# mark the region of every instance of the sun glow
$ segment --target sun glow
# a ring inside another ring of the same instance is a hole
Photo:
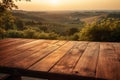
[[[19,8],[21,10],[37,11],[42,11],[40,10],[45,11],[49,10],[47,11],[56,10],[120,10],[120,0],[31,0],[30,2],[26,2],[25,0],[18,2],[15,1],[15,3]]]
[[[50,0],[50,3],[54,5],[55,5],[59,4],[59,0]]]

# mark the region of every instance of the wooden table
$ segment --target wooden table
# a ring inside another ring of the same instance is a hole
[[[120,80],[120,43],[100,42],[94,42],[76,41],[72,41],[52,40],[47,40],[39,39],[41,40],[31,39],[21,39],[17,38],[13,39],[11,38],[6,39],[0,40],[0,73],[5,73],[9,74],[14,77],[15,80],[19,80],[20,78],[20,76],[28,76],[32,77],[43,78],[53,80]]]

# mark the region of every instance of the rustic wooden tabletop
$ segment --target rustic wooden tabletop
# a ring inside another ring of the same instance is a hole
[[[20,76],[26,76],[42,78],[53,80],[97,80],[95,79],[101,80],[105,80],[103,79],[110,80],[120,80],[120,43],[100,42],[96,42],[76,41],[71,41],[55,40],[31,39],[22,39],[18,38],[12,39],[14,38],[10,38],[6,39],[0,40],[0,73],[6,73],[11,75],[16,74],[18,74]]]

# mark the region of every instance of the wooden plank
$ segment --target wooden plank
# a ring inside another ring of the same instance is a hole
[[[25,39],[21,39],[23,40],[20,40],[16,42],[15,43],[17,44],[7,46],[7,47],[0,48],[0,53],[3,54],[15,49],[17,47],[26,43],[32,42],[34,40],[28,39],[30,40]]]
[[[35,41],[25,44],[21,45],[16,48],[16,50],[20,51],[23,50],[27,50],[25,49],[31,48],[35,46],[39,45],[46,40],[35,40]]]
[[[6,43],[13,42],[14,40],[18,40],[22,38],[6,38],[1,40],[0,41],[0,45]]]
[[[11,54],[13,51],[14,53],[14,51],[16,48],[17,47],[24,44],[34,41],[32,40],[18,40],[20,41],[16,44],[8,46],[10,47],[5,47],[4,49],[0,50],[0,58],[7,55],[7,54]]]
[[[13,49],[17,47],[18,45],[25,44],[25,43],[33,41],[33,39],[18,39],[20,38],[16,39],[10,39],[12,38],[8,39],[5,39],[10,42],[4,43],[4,42],[0,44],[0,52],[1,54],[5,54],[3,52],[5,51],[5,53],[8,53],[6,51],[8,51]]]
[[[10,62],[13,63],[16,62],[17,60],[20,60],[23,59],[24,57],[28,56],[40,50],[39,47],[41,45],[42,46],[42,44],[44,44],[44,43],[48,43],[48,41],[41,41],[37,43],[37,45],[36,46],[32,47],[27,50],[19,54],[19,53],[13,56],[8,56],[8,57],[6,57],[5,59],[1,60],[0,62],[3,64],[3,63],[7,63]],[[50,41],[49,41],[50,42]],[[19,52],[19,51],[18,52]]]
[[[25,58],[14,63],[15,64],[11,66],[13,67],[14,65],[14,67],[25,68],[23,69],[28,68],[39,61],[40,60],[55,50],[67,42],[65,41],[59,41],[58,43],[49,45],[48,48],[46,45],[46,48],[42,49],[41,49],[37,52]],[[42,44],[41,47],[43,47]],[[51,40],[51,42],[52,42],[52,41]],[[31,60],[33,61],[30,61]],[[8,64],[7,63],[7,65],[8,65]]]
[[[29,49],[42,43],[43,42],[45,41],[43,40],[36,40],[34,41],[33,41],[29,43],[24,44],[17,47],[12,51],[8,53],[4,54],[1,54],[0,57],[0,62],[4,62],[4,59],[10,58],[16,55],[16,54],[20,54],[24,52],[24,51],[28,51],[31,52],[27,49]]]
[[[117,57],[120,62],[120,43],[112,43],[115,50],[115,54],[116,53],[118,57]]]
[[[61,47],[55,51],[53,52],[49,55],[35,64],[31,67],[29,68],[30,70],[43,71],[49,71],[61,58],[72,48],[75,43],[76,42],[68,42]]]
[[[12,41],[11,39],[9,43],[0,44],[0,49],[2,49],[8,46],[16,44],[19,40],[19,39],[13,39]],[[21,40],[22,39],[20,39],[20,40]]]
[[[30,56],[33,55],[39,52],[40,51],[45,48],[48,47],[48,44],[57,42],[57,41],[49,41],[49,40],[44,40],[45,41],[40,44],[38,46],[35,46],[35,47],[28,49],[27,51],[25,51],[22,53],[9,58],[10,58],[3,60],[4,62],[1,61],[2,63],[1,65],[3,65],[3,66],[8,66],[8,67],[16,67],[17,66],[18,67],[18,65],[20,65],[20,68],[22,68],[22,64],[19,64],[21,61],[24,61],[24,59],[28,59],[30,55]],[[34,61],[31,59],[28,62],[25,63],[25,62],[22,63],[25,64],[29,62],[30,63]],[[36,55],[39,56],[39,55]],[[29,66],[27,65],[27,66]],[[32,61],[31,60],[32,60]],[[18,65],[17,65],[18,64]]]
[[[117,70],[116,74],[117,74],[116,80],[119,80],[120,78],[120,43],[113,43],[113,46],[115,50],[116,55],[117,53],[117,59],[116,57],[117,62],[116,65],[117,63],[116,67],[117,66],[116,70]]]
[[[73,74],[82,76],[91,77],[95,77],[97,60],[99,52],[99,43],[95,42],[90,42],[88,45],[88,46],[83,54],[75,67],[73,71]]]
[[[69,51],[71,52],[68,52],[55,66],[49,71],[51,72],[58,73],[62,73],[60,74],[64,73],[67,74],[71,74],[73,69],[81,56],[86,48],[88,44],[88,42],[77,42],[75,46]]]
[[[37,76],[34,74],[37,74],[38,78],[40,73],[42,75],[42,77],[48,76],[51,80],[52,79],[51,76],[56,78],[57,79],[56,75],[60,75],[58,78],[64,80],[61,78],[59,77],[65,76],[66,80],[74,80],[79,80],[83,79],[88,80],[92,78],[92,80],[93,80],[94,77],[99,78],[98,80],[102,80],[101,78],[109,80],[119,80],[120,78],[120,43],[100,43],[100,44],[97,42],[89,42],[88,47],[87,46],[87,42],[67,41],[62,41],[56,42],[58,41],[44,40],[38,40],[28,43],[22,44],[23,39],[21,39],[13,45],[8,45],[4,47],[6,48],[1,50],[0,50],[0,69],[4,68],[4,69],[13,69],[14,71],[14,69],[19,71],[25,75],[32,75],[32,72],[34,72],[33,76]],[[3,43],[8,43],[10,43],[6,41],[6,42],[3,41]],[[6,50],[7,52],[8,53],[5,52],[3,51]],[[73,79],[68,78],[69,76]],[[4,53],[1,54],[1,51],[2,52]],[[27,42],[28,40],[24,41]],[[5,67],[4,67],[2,66],[7,66]],[[9,68],[6,68],[6,67],[9,67]],[[30,71],[31,73],[28,72]],[[100,50],[100,54],[99,52]]]
[[[60,42],[57,40],[43,40],[46,42],[41,43],[44,45],[38,45],[38,48],[31,48],[28,50],[33,50],[37,49],[41,51],[43,48],[46,48],[52,45],[57,44]]]
[[[0,45],[6,43],[14,41],[13,40],[9,38],[8,39],[4,39],[0,40]]]
[[[118,79],[117,78],[117,72],[116,74],[117,70],[117,64],[118,60],[117,59],[117,55],[114,50],[114,48],[112,44],[113,43],[101,43],[100,46],[100,50],[98,63],[96,72],[96,76],[97,78],[101,78],[109,80],[120,80]]]

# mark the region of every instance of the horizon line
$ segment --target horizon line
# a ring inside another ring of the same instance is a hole
[[[107,10],[28,10],[16,9],[12,10],[15,11],[28,11],[39,12],[37,11],[48,12],[57,11],[120,11],[120,9],[118,10],[113,9],[113,10],[112,9],[110,10],[105,9]]]

